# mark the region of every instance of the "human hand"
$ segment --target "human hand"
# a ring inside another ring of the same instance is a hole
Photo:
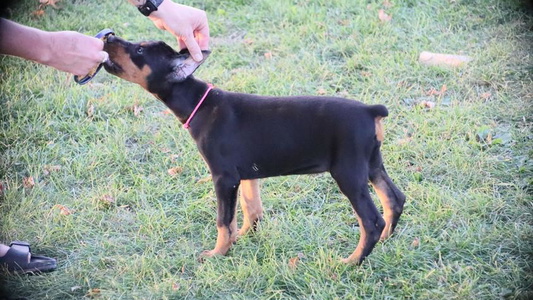
[[[40,62],[51,67],[80,76],[84,76],[97,66],[108,58],[108,54],[103,49],[103,41],[97,38],[85,35],[77,32],[69,31],[61,31],[57,32],[47,32],[50,46],[48,53],[44,53]]]
[[[164,0],[159,6],[157,11],[152,12],[149,17],[159,29],[165,30],[177,37],[180,49],[187,48],[195,61],[200,61],[204,58],[200,50],[209,50],[209,28],[206,13],[199,9],[175,3],[170,0]]]

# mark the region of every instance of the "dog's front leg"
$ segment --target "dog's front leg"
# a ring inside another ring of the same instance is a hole
[[[217,229],[218,233],[215,248],[212,250],[207,250],[202,253],[201,257],[211,257],[217,255],[225,255],[237,238],[237,229],[236,216],[235,216],[237,192],[239,185],[239,181],[227,176],[213,176],[217,198]]]
[[[263,215],[263,211],[258,178],[253,180],[242,180],[240,188],[241,192],[240,202],[243,213],[243,225],[239,231],[238,236],[244,235],[251,229],[255,230],[258,222],[262,219]]]

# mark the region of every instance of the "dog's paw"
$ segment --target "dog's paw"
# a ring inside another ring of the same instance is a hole
[[[242,227],[241,230],[240,228],[237,234],[237,239],[238,239],[246,235],[250,231],[250,227],[246,228]]]
[[[200,262],[204,262],[206,259],[217,256],[223,256],[223,254],[218,252],[219,251],[211,250],[205,250],[199,255],[198,260]]]
[[[348,257],[349,258],[345,258],[341,259],[341,263],[348,265],[355,265],[357,266],[361,264],[362,263],[362,259],[358,258],[354,258]]]

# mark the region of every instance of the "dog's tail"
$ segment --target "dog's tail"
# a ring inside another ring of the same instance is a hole
[[[372,105],[368,107],[373,117],[379,117],[383,118],[388,116],[388,112],[387,108],[383,105]]]
[[[388,111],[386,107],[382,105],[370,105],[369,108],[370,112],[374,118],[375,122],[375,127],[376,139],[381,143],[384,139],[384,131],[383,126],[381,121],[382,119],[383,118],[388,116]]]

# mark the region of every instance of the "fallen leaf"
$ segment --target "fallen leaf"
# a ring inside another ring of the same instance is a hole
[[[485,93],[480,94],[480,97],[485,100],[487,100],[493,95],[489,92],[485,92]]]
[[[426,95],[431,96],[438,96],[440,97],[444,95],[447,90],[447,87],[445,83],[440,89],[438,92],[435,88],[431,88],[427,93],[426,91]]]
[[[95,108],[93,104],[91,103],[89,103],[87,107],[87,112],[86,112],[88,117],[91,118],[93,117],[95,110]]]
[[[298,255],[297,256],[290,259],[288,265],[291,270],[295,270],[300,262],[301,259],[305,257],[306,256],[302,253],[298,253]]]
[[[467,63],[473,59],[467,56],[462,55],[458,55],[438,53],[434,53],[426,51],[422,51],[419,56],[419,63],[430,66],[445,66],[458,67],[463,65]]]
[[[90,289],[85,296],[86,297],[94,298],[100,295],[101,294],[101,290],[98,288],[92,288],[94,289]]]
[[[30,177],[24,177],[23,180],[23,186],[26,188],[33,188],[35,184],[35,182],[33,176],[28,176]]]
[[[44,168],[43,172],[44,176],[48,176],[50,173],[58,171],[62,168],[61,167],[60,165],[45,165]]]
[[[289,261],[288,265],[291,270],[295,270],[296,269],[300,259],[299,257],[292,257],[294,258],[289,259]]]
[[[65,215],[65,216],[69,215],[73,213],[72,210],[71,210],[65,206],[60,204],[57,204],[53,206],[53,209],[59,209],[61,215]]]
[[[144,109],[142,106],[134,105],[133,108],[133,112],[135,117],[138,117],[140,114]]]
[[[393,4],[388,0],[384,0],[383,5],[385,8],[389,8],[393,6]]]
[[[364,77],[368,77],[372,76],[372,73],[367,71],[361,71],[361,75]]]
[[[45,10],[39,9],[37,10],[32,12],[31,15],[35,17],[39,17],[43,16],[45,12],[43,11]]]
[[[167,173],[172,176],[174,176],[182,172],[183,172],[183,168],[178,166],[179,167],[174,167],[167,170]]]
[[[435,108],[436,105],[435,102],[429,101],[421,101],[419,105],[423,108],[431,109]]]
[[[173,112],[169,109],[166,109],[161,112],[161,113],[165,115],[171,115],[172,113]]]
[[[250,39],[244,39],[243,42],[245,45],[252,45],[254,42],[254,40]]]
[[[178,283],[173,283],[172,286],[172,290],[177,291],[175,290],[179,290],[180,286]]]
[[[101,201],[107,204],[113,204],[115,201],[114,197],[110,195],[106,194],[101,197]]]
[[[198,180],[197,183],[197,184],[201,184],[206,183],[212,181],[212,177],[213,176],[209,175],[208,176]]]
[[[59,9],[59,8],[56,4],[61,0],[39,0],[39,1],[41,4],[41,6],[51,6],[55,9]]]
[[[419,247],[420,243],[420,240],[417,236],[413,241],[411,245],[411,246],[417,248],[415,247]]]
[[[273,56],[271,52],[266,52],[265,54],[264,52],[264,57],[267,59],[272,59]]]
[[[382,9],[381,8],[378,12],[378,17],[380,21],[384,22],[388,22],[392,20],[392,16],[390,16]]]
[[[167,154],[165,153],[169,153],[171,150],[171,149],[164,147],[165,148],[161,148],[161,152]]]

